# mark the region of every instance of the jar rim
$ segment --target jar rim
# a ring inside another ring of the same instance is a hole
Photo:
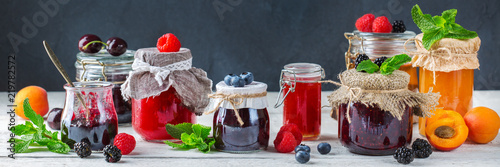
[[[284,69],[290,71],[294,73],[310,73],[321,72],[321,66],[317,64],[311,63],[305,63],[302,62],[298,63],[291,63],[284,66]]]
[[[382,38],[391,38],[398,39],[403,38],[408,39],[413,38],[416,36],[415,32],[411,31],[406,31],[403,33],[381,33],[367,32],[363,32],[356,30],[355,29],[352,33],[360,37],[365,37]]]
[[[75,87],[70,86],[69,84],[66,84],[62,87],[67,90],[81,90],[98,89],[111,88],[115,85],[114,84],[110,82],[96,81],[91,81],[87,82],[73,82],[73,83]]]

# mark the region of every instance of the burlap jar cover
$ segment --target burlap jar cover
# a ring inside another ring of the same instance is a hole
[[[413,39],[409,39],[415,41],[417,52],[408,52],[408,54],[414,55],[411,62],[414,67],[420,67],[430,71],[434,71],[447,72],[465,69],[479,69],[479,63],[477,55],[477,51],[480,49],[481,41],[479,37],[471,39],[463,40],[447,38],[444,38],[434,43],[429,50],[425,49],[421,41],[424,34],[419,34]]]
[[[328,96],[328,100],[333,109],[331,115],[334,116],[333,111],[337,110],[341,104],[356,103],[361,103],[367,106],[374,107],[378,107],[382,110],[390,113],[399,120],[401,120],[406,107],[420,108],[417,110],[413,110],[415,115],[422,116],[428,116],[435,108],[438,105],[439,93],[432,93],[432,89],[427,93],[419,93],[408,90],[408,85],[410,76],[406,72],[397,70],[389,75],[383,75],[379,73],[367,74],[369,73],[358,72],[354,69],[347,70],[339,74],[340,83],[328,81],[328,82],[336,84],[340,86],[340,88],[336,90],[330,95]],[[348,105],[348,112],[346,112],[346,118],[350,123],[350,118],[348,114],[350,105]]]
[[[210,101],[206,94],[211,94],[212,81],[207,76],[206,72],[198,68],[192,67],[192,56],[190,50],[186,48],[182,48],[177,52],[159,52],[157,48],[144,48],[136,51],[134,57],[134,61],[132,65],[132,70],[124,84],[121,85],[122,94],[125,99],[133,98],[138,100],[145,98],[157,96],[171,87],[175,89],[177,93],[176,95],[182,102],[184,106],[197,115],[201,115]]]

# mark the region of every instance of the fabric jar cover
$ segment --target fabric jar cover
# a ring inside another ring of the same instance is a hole
[[[235,105],[236,109],[246,108],[259,109],[265,109],[268,105],[266,96],[247,98],[244,96],[266,93],[267,88],[267,84],[260,82],[255,81],[250,84],[246,85],[243,87],[235,87],[226,85],[222,80],[216,85],[217,93],[228,95],[232,95],[236,94],[240,95],[245,98],[237,99],[238,103],[241,102],[240,104]],[[213,98],[211,107],[209,108],[213,109],[221,107],[228,109],[234,109],[230,102],[225,100],[222,98]],[[216,105],[221,103],[219,107]]]
[[[181,100],[183,105],[196,114],[201,115],[210,101],[207,95],[211,93],[212,81],[207,76],[206,72],[203,70],[198,68],[192,67],[192,56],[190,50],[186,48],[182,48],[177,52],[159,52],[157,48],[153,47],[151,48],[146,48],[138,49],[134,56],[134,62],[132,65],[132,70],[124,84],[121,85],[122,94],[125,99],[133,98],[138,100],[140,99],[157,96],[171,87],[175,89],[177,93],[176,96]]]

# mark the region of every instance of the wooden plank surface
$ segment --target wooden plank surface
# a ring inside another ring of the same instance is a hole
[[[247,154],[234,154],[222,152],[213,152],[204,154],[195,150],[183,151],[175,150],[164,144],[146,142],[134,131],[130,124],[120,125],[118,130],[133,135],[137,141],[137,146],[131,154],[123,156],[121,161],[116,164],[106,163],[101,153],[93,153],[89,158],[81,159],[71,152],[67,154],[58,154],[47,151],[40,151],[13,155],[16,159],[7,158],[9,145],[7,141],[10,133],[7,129],[9,121],[7,102],[7,93],[0,92],[1,111],[0,116],[0,142],[1,166],[85,166],[83,167],[110,165],[131,166],[302,166],[295,161],[293,153],[284,154],[276,152],[272,143],[282,123],[282,107],[276,109],[268,107],[271,123],[271,135],[268,149],[259,152]],[[337,121],[329,117],[329,108],[323,108],[322,113],[322,134],[319,140],[303,142],[312,148],[311,159],[306,165],[323,166],[400,166],[392,156],[367,156],[350,153],[341,145],[337,135]],[[500,162],[500,136],[493,141],[484,145],[475,144],[469,141],[456,150],[449,152],[441,152],[435,151],[428,159],[416,159],[408,166],[426,166],[430,165],[447,166],[499,166]],[[474,91],[474,106],[486,106],[498,112],[500,111],[500,91]],[[64,103],[64,92],[48,92],[50,108],[63,107]],[[332,146],[332,151],[327,155],[320,155],[315,147],[321,142],[329,142]],[[213,115],[199,116],[197,122],[206,125],[212,125]],[[269,106],[273,106],[277,96],[277,92],[270,92],[268,96]],[[415,123],[413,139],[422,138],[418,133]],[[323,92],[322,103],[327,105],[325,96],[330,92]],[[25,121],[16,116],[16,122],[21,124]]]

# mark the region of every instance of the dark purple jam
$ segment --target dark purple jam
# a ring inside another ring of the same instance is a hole
[[[125,101],[121,93],[121,89],[120,85],[116,84],[115,85],[112,89],[113,99],[113,100],[115,108],[118,118],[118,123],[130,123],[131,121],[131,113],[132,115],[131,108],[131,102],[129,101]]]
[[[111,144],[118,131],[117,120],[115,119],[106,120],[104,123],[98,123],[96,120],[88,124],[83,124],[81,120],[73,120],[70,122],[63,121],[61,124],[61,140],[67,144],[73,149],[73,145],[77,142],[81,142],[86,140],[90,141],[92,150],[102,150],[106,145]]]
[[[269,139],[269,117],[267,109],[252,109],[246,108],[238,109],[238,112],[244,123],[241,127],[239,122],[238,124],[237,118],[233,109],[218,108],[220,109],[215,112],[213,121],[215,144],[214,143],[215,148],[222,151],[235,152],[249,152],[267,148]]]
[[[372,107],[366,106],[361,103],[351,103],[349,115],[351,120],[350,124],[346,118],[347,104],[343,104],[339,106],[339,115],[338,119],[339,127],[338,132],[341,143],[351,152],[360,154],[373,155],[386,155],[393,154],[398,147],[405,146],[411,143],[412,135],[412,110],[410,107],[406,107],[401,121],[399,120],[388,112],[382,110],[376,106]]]

